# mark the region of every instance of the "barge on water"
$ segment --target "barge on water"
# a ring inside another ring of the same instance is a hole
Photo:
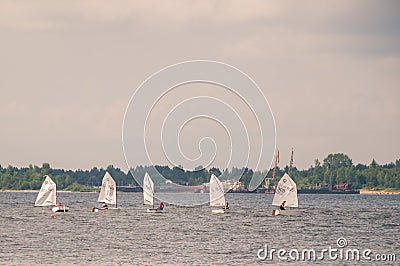
[[[298,189],[298,194],[360,194],[360,191],[358,190],[334,190],[316,189],[309,189],[305,188],[303,189]]]
[[[138,186],[117,186],[117,191],[126,192],[143,192],[143,191],[142,187]]]
[[[298,191],[299,194],[360,194],[359,190],[352,189],[352,187],[350,183],[344,182],[340,182],[338,183],[332,187],[327,185],[315,188],[300,188]]]
[[[332,187],[327,185],[305,188],[299,188],[298,190],[298,194],[360,194],[359,190],[352,189],[351,184],[349,183],[343,182],[339,182],[339,183]],[[268,188],[263,187],[257,189],[257,193],[275,194],[274,193],[274,188],[272,183],[270,183],[268,187]]]

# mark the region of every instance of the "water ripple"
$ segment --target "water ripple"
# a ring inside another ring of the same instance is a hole
[[[191,264],[195,265],[222,264],[236,265],[266,263],[257,259],[257,251],[266,244],[277,249],[306,248],[321,249],[336,245],[336,240],[340,237],[346,237],[350,248],[371,249],[379,253],[399,251],[398,243],[400,214],[398,210],[400,195],[299,195],[300,211],[299,215],[271,217],[271,209],[272,195],[258,194],[227,194],[233,212],[225,215],[212,215],[208,206],[186,208],[175,206],[167,206],[164,214],[154,215],[145,212],[146,207],[142,205],[142,195],[138,193],[119,193],[121,211],[117,213],[92,213],[91,208],[96,206],[97,194],[91,193],[59,193],[59,198],[64,202],[68,202],[71,208],[69,213],[57,213],[55,219],[50,218],[51,211],[46,208],[32,207],[36,193],[0,193],[0,247],[0,262],[7,265],[34,264],[65,264],[114,265]],[[289,262],[298,265],[308,265],[303,262]],[[336,265],[334,261],[322,261]],[[319,260],[315,264],[323,264]],[[274,262],[280,264],[279,260]]]

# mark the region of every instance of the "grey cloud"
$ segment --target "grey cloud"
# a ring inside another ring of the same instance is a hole
[[[0,134],[0,165],[15,164],[24,165],[46,161],[57,167],[82,168],[112,164],[125,168],[121,140],[122,118],[130,96],[143,80],[156,71],[170,64],[191,59],[212,59],[232,64],[250,75],[259,85],[269,100],[277,122],[278,142],[283,157],[288,158],[292,145],[296,152],[295,163],[300,167],[308,167],[316,157],[322,159],[330,152],[338,151],[348,153],[357,162],[368,163],[374,158],[383,163],[399,158],[399,109],[395,100],[400,98],[399,81],[400,59],[398,1],[341,1],[329,4],[318,1],[305,1],[287,4],[280,1],[250,1],[245,5],[240,1],[191,2],[181,1],[125,1],[119,5],[106,1],[72,2],[68,1],[30,2],[0,1],[0,31],[2,38],[2,48],[0,52],[1,129]]]

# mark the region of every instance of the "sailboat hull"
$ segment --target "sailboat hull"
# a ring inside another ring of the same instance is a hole
[[[56,206],[52,208],[52,212],[67,212],[69,211],[69,207],[65,206]]]
[[[163,213],[163,210],[159,209],[147,209],[146,212],[149,213]]]
[[[294,210],[290,209],[282,210],[276,209],[278,210],[273,210],[272,212],[272,216],[283,215],[299,215],[300,213],[300,211],[298,210]]]
[[[120,208],[110,207],[106,208],[108,209],[100,208],[94,208],[93,207],[92,212],[103,212],[110,211],[114,212],[116,211],[120,211]]]
[[[221,214],[229,212],[229,209],[215,209],[211,211],[213,212],[211,213],[220,214]]]

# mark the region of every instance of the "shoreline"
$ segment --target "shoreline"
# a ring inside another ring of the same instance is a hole
[[[400,195],[400,191],[392,191],[378,190],[362,189],[360,189],[360,194],[369,195]]]
[[[392,191],[378,190],[364,189],[360,189],[360,194],[365,195],[400,195],[400,191]],[[40,191],[38,190],[17,190],[7,189],[5,190],[0,190],[0,193],[37,193]],[[67,191],[59,190],[56,192],[65,193],[99,193],[95,191],[82,192],[84,191]]]
[[[40,191],[38,190],[13,190],[7,189],[5,190],[0,190],[0,192],[22,192],[20,193],[25,192],[34,192],[38,193]]]
[[[12,190],[9,189],[5,190],[0,190],[0,193],[32,193],[37,193],[40,191],[38,190]],[[81,192],[83,191],[68,191],[58,190],[57,193],[89,193],[99,193],[95,191]]]

